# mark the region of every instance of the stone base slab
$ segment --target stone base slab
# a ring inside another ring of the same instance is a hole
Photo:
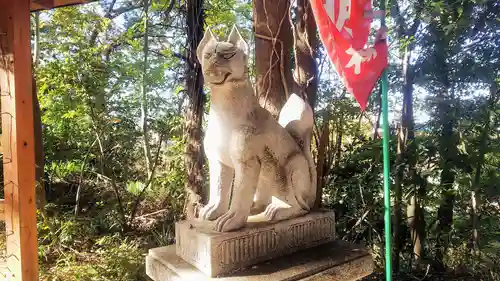
[[[151,249],[146,259],[146,274],[155,281],[289,281],[293,280],[310,281],[353,281],[358,280],[372,273],[374,265],[371,255],[361,247],[341,241],[335,241],[316,247],[301,251],[252,266],[229,276],[214,278],[210,277],[175,254],[175,245]]]
[[[317,211],[294,219],[277,222],[253,221],[251,217],[245,228],[232,232],[217,232],[213,230],[213,222],[205,221],[183,221],[176,223],[176,254],[208,276],[213,277],[227,274],[258,263],[298,251],[330,242],[335,240],[335,222],[334,211]]]

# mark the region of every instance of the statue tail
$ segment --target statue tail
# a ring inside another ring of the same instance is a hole
[[[316,198],[317,180],[316,168],[311,151],[311,141],[314,122],[313,115],[313,111],[309,104],[297,95],[296,94],[292,94],[283,107],[279,115],[279,124],[286,129],[295,140],[303,152],[305,157],[308,162],[311,180],[311,193],[306,200],[307,203],[311,209]]]

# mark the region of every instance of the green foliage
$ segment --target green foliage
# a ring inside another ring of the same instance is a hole
[[[135,181],[131,182],[127,182],[126,185],[126,190],[133,195],[138,196],[144,188],[145,186],[145,184],[141,182]]]
[[[114,236],[105,236],[97,240],[89,253],[81,253],[75,250],[63,254],[52,267],[48,268],[44,266],[41,267],[41,280],[125,280],[146,280],[144,269],[144,253],[137,242],[129,239],[123,239],[116,235]],[[42,245],[41,249],[45,249]]]
[[[81,169],[81,165],[79,163],[69,160],[71,161],[63,161],[51,162],[49,167],[49,165],[45,167],[46,172],[48,172],[50,179],[51,177],[53,181],[58,181],[66,179],[78,173]]]

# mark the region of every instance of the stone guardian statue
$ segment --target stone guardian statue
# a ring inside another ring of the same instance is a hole
[[[279,121],[275,120],[267,110],[260,106],[249,78],[247,64],[248,46],[234,26],[226,42],[218,41],[208,28],[197,49],[197,56],[202,68],[205,84],[210,88],[211,98],[208,125],[204,140],[204,149],[208,159],[210,182],[209,202],[200,212],[199,217],[203,220],[215,220],[214,227],[216,231],[225,232],[242,228],[250,215],[263,214],[268,221],[279,221],[294,218],[308,213],[314,204],[316,193],[316,172],[310,150],[310,145],[313,123],[313,112],[309,105],[296,95],[291,95],[280,113]]]

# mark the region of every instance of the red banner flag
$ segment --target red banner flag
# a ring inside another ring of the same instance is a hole
[[[318,27],[321,40],[326,49],[329,56],[348,91],[353,95],[364,111],[373,87],[387,65],[388,48],[385,39],[385,31],[379,30],[373,47],[366,47],[372,19],[371,15],[372,11],[371,0],[310,0],[314,16]]]

